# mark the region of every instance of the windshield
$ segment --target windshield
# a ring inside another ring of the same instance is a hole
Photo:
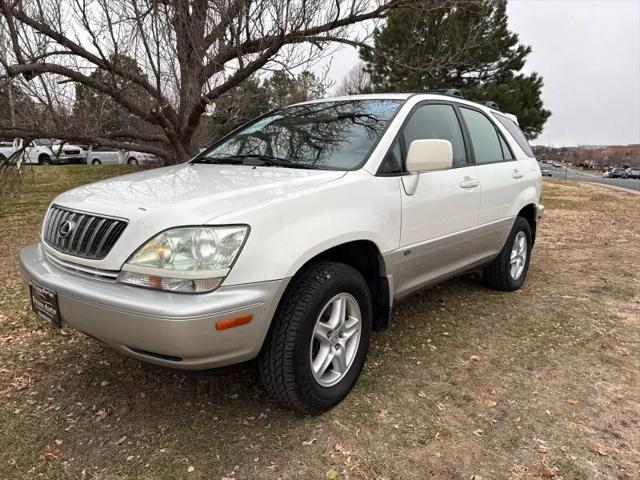
[[[267,115],[236,132],[194,159],[194,163],[227,163],[319,169],[352,170],[360,167],[377,142],[402,101],[389,99],[372,99],[366,100],[332,101],[289,107]]]
[[[49,146],[53,145],[53,141],[49,139],[36,139],[32,142],[37,146]]]

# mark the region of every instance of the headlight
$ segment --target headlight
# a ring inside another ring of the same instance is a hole
[[[249,228],[248,226],[221,226],[217,227],[180,227],[162,232],[138,249],[123,267],[119,277],[119,282],[145,287],[177,292],[192,293],[208,292],[218,287],[229,271],[245,242]]]

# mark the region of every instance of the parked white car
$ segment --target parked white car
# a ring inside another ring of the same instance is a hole
[[[124,163],[132,165],[155,164],[159,162],[158,157],[152,154],[147,153],[143,152],[133,151],[128,151],[123,155],[121,163]]]
[[[418,290],[474,269],[482,269],[485,284],[494,290],[517,291],[526,279],[540,216],[541,171],[513,117],[462,98],[424,93],[351,96],[300,104],[268,114],[227,136],[186,164],[145,171],[76,188],[56,197],[45,216],[40,243],[22,249],[21,262],[35,312],[54,326],[68,325],[90,335],[131,357],[174,368],[204,369],[258,358],[259,377],[271,395],[288,407],[313,414],[333,407],[349,393],[363,368],[371,333],[389,325],[393,303]]]
[[[115,165],[124,163],[125,152],[119,149],[110,147],[96,146],[88,146],[87,153],[87,164],[92,165]]]
[[[87,151],[87,163],[92,165],[127,164],[133,165],[144,164],[150,164],[159,162],[158,158],[154,155],[142,152],[121,150],[112,147],[96,146],[92,146]]]
[[[22,153],[21,158],[22,163],[46,165],[57,164],[86,163],[86,154],[80,146],[66,143],[63,144],[50,139],[33,139],[26,147]],[[21,149],[24,142],[20,139],[15,139],[9,147],[8,142],[4,142],[0,147],[0,153],[7,158],[16,151]]]
[[[0,161],[6,160],[7,159],[13,154],[14,150],[13,144],[12,142],[0,141]]]

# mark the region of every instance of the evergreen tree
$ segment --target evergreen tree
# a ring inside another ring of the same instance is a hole
[[[520,73],[532,48],[519,43],[517,34],[509,31],[507,23],[506,0],[480,0],[474,3],[460,0],[438,9],[420,8],[420,4],[397,10],[390,15],[384,28],[375,32],[373,49],[362,50],[361,55],[371,79],[369,90],[379,92],[450,88],[460,89],[466,98],[481,100],[494,100],[503,110],[517,115],[524,133],[530,138],[535,138],[541,131],[550,112],[544,109],[540,96],[543,80],[536,72],[528,75]]]
[[[83,84],[77,83],[76,88],[75,103],[73,109],[73,114],[78,125],[85,125],[87,128],[97,126],[97,131],[101,133],[115,130],[136,129],[143,131],[151,131],[148,125],[133,116],[110,96],[92,89]],[[120,76],[113,75],[108,71],[101,69],[96,69],[88,76],[93,80],[105,83],[113,86],[119,90],[121,94],[137,104],[141,105],[152,101],[148,93],[138,86]],[[135,60],[124,55],[111,55],[108,60],[121,68],[130,71],[134,74],[142,74]]]
[[[244,81],[241,85],[225,93],[214,102],[213,111],[196,135],[197,144],[208,144],[258,116],[272,110],[282,108],[289,105],[322,97],[326,91],[326,85],[314,74],[306,70],[295,76],[281,69],[275,72],[268,78],[261,82],[259,78],[253,76]]]

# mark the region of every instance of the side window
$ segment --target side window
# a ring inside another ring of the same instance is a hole
[[[460,108],[464,119],[468,129],[475,155],[475,159],[477,164],[491,163],[505,160],[505,156],[503,156],[503,147],[501,144],[501,139],[493,123],[489,120],[481,113],[477,111],[465,108]]]
[[[456,114],[454,109],[451,105],[437,104],[428,104],[418,108],[412,115],[404,128],[403,135],[407,150],[413,140],[424,139],[442,139],[451,141],[453,152],[453,167],[460,167],[466,165],[466,156],[462,131]]]

